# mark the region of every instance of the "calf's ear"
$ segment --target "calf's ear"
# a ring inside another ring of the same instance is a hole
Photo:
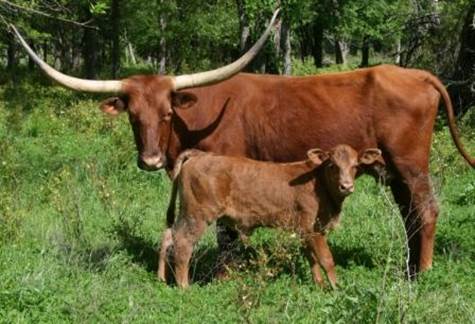
[[[326,161],[329,157],[329,156],[328,152],[326,152],[320,149],[312,149],[306,152],[309,159],[313,162],[314,165],[318,167],[319,166]]]
[[[359,159],[359,163],[361,164],[370,165],[376,163],[376,162],[385,165],[384,159],[382,157],[382,151],[376,148],[369,148],[371,149],[367,149],[360,155]]]
[[[197,101],[197,97],[193,94],[189,92],[179,91],[173,91],[171,95],[172,106],[176,108],[185,109],[192,107]]]
[[[119,97],[111,97],[101,102],[100,107],[101,111],[111,116],[116,116],[122,112],[126,111],[127,105],[125,101],[125,100]]]

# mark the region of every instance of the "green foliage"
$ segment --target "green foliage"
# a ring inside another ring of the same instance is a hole
[[[369,1],[343,1],[342,12],[342,17],[338,28],[343,35],[347,35],[349,39],[361,41],[365,36],[376,41],[394,42],[397,37],[401,36],[402,29],[409,13],[409,7],[406,1],[384,0],[373,0]]]
[[[90,12],[94,15],[102,15],[106,14],[110,7],[109,1],[101,0],[103,1],[91,2],[89,4],[89,8]]]
[[[335,257],[340,288],[335,291],[314,287],[306,259],[301,252],[299,240],[290,233],[273,230],[258,230],[239,251],[228,280],[218,282],[212,275],[216,258],[215,234],[212,227],[195,249],[191,272],[195,284],[186,292],[157,281],[155,277],[157,257],[155,251],[165,224],[165,211],[168,203],[169,181],[163,173],[147,173],[137,170],[132,135],[126,118],[110,119],[102,116],[97,107],[98,100],[56,87],[45,87],[33,82],[16,83],[9,83],[0,88],[0,226],[0,322],[243,322],[319,322],[323,323],[372,322],[422,322],[465,323],[474,320],[474,300],[475,238],[472,233],[475,210],[473,187],[475,176],[456,151],[446,127],[441,126],[435,135],[431,163],[434,184],[441,210],[437,232],[434,268],[414,282],[406,281],[404,275],[405,264],[404,231],[401,219],[389,192],[367,176],[357,180],[357,189],[345,205],[340,227],[329,235],[331,248]],[[468,121],[462,127],[463,140],[467,147],[474,147],[474,128]]]

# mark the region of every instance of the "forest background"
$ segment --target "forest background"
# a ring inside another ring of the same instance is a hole
[[[413,281],[407,281],[404,271],[407,251],[402,219],[389,191],[365,176],[357,180],[356,191],[345,204],[340,228],[329,235],[329,244],[334,254],[341,287],[335,291],[315,287],[297,239],[290,233],[260,229],[239,252],[237,262],[231,267],[229,280],[219,281],[213,278],[216,244],[213,228],[199,244],[193,257],[192,287],[184,292],[155,280],[156,248],[163,230],[170,185],[164,172],[147,173],[137,169],[132,134],[125,115],[114,120],[103,117],[97,108],[101,96],[76,93],[52,84],[31,62],[7,28],[13,22],[43,59],[66,74],[95,79],[120,78],[139,73],[179,74],[206,70],[224,65],[239,57],[261,34],[277,5],[282,8],[281,16],[265,48],[246,70],[251,72],[305,75],[342,71],[385,63],[429,70],[445,82],[455,107],[462,141],[473,156],[475,144],[475,2],[471,0],[199,0],[87,0],[0,0],[0,323],[37,322],[222,322],[415,322],[466,323],[475,322],[475,175],[456,151],[447,128],[444,112],[437,119],[431,155],[431,175],[441,211],[437,230],[434,268]]]

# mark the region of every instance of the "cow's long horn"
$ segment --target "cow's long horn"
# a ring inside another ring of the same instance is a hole
[[[254,44],[252,48],[237,60],[230,64],[220,68],[210,71],[193,74],[177,76],[173,78],[174,86],[175,90],[194,87],[202,86],[219,82],[228,79],[239,72],[257,55],[269,36],[273,25],[280,10],[278,8],[274,13],[272,18],[266,30],[259,40]]]
[[[9,25],[12,29],[22,45],[30,56],[49,77],[64,86],[74,90],[81,91],[99,93],[118,93],[122,92],[122,81],[112,80],[103,81],[82,79],[66,75],[56,70],[45,62],[33,51],[13,25]]]

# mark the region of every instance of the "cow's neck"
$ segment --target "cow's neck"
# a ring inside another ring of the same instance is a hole
[[[227,108],[229,101],[228,99],[223,100],[222,105],[214,109],[210,109],[206,110],[202,103],[203,99],[201,97],[196,106],[186,110],[175,110],[171,123],[171,134],[168,145],[167,152],[169,167],[172,168],[178,155],[184,150],[193,148],[205,151],[210,151],[210,147],[205,144],[206,140],[212,136],[220,125]],[[223,152],[218,149],[211,149],[212,152],[225,155],[228,152]],[[227,137],[229,134],[225,133],[221,134],[223,138]],[[221,147],[216,142],[216,147]],[[198,115],[199,112],[204,115]]]

